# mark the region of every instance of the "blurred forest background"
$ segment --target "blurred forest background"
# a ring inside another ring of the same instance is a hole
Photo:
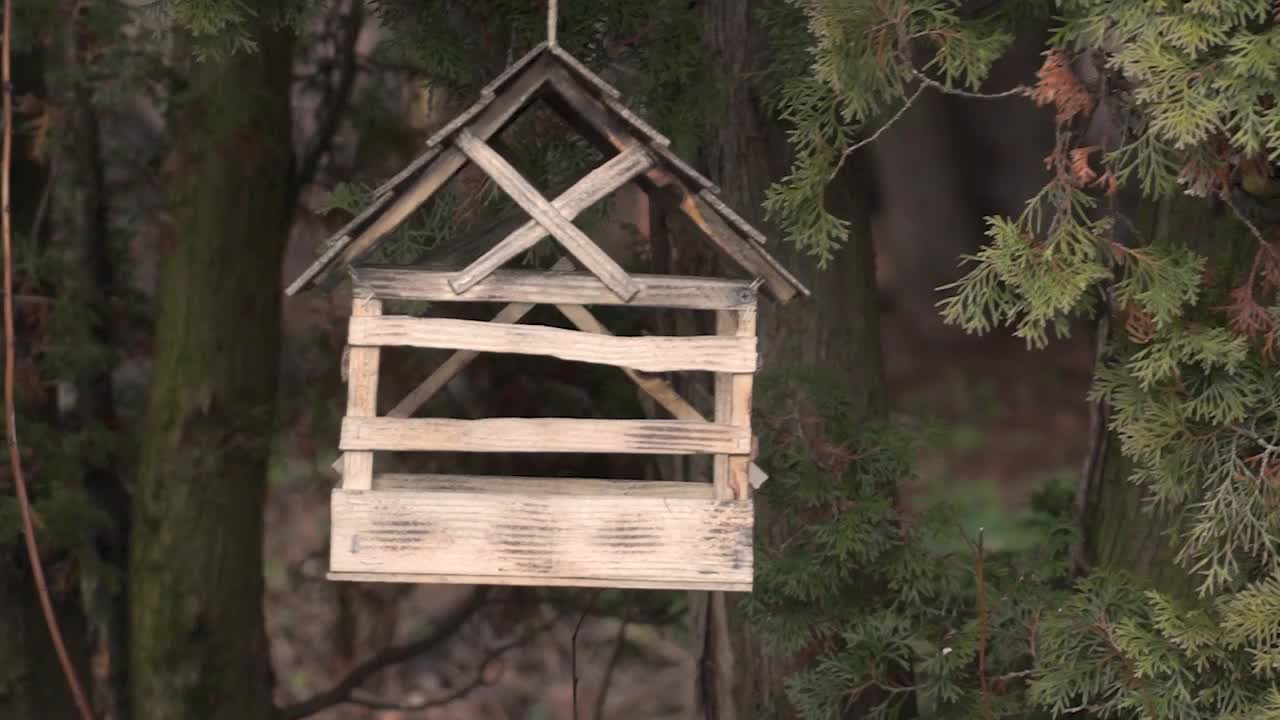
[[[761,463],[772,474],[760,501],[756,592],[752,596],[328,583],[328,501],[345,390],[340,372],[350,289],[285,298],[282,287],[315,259],[320,245],[493,77],[545,35],[545,0],[15,0],[13,187],[19,434],[56,610],[98,718],[509,718],[521,720],[810,717],[1280,718],[1280,381],[1276,374],[1280,128],[1280,5],[1269,0],[825,0],[562,0],[560,42],[606,78],[750,219],[769,229],[773,251],[814,290],[813,298],[762,311]],[[651,412],[627,380],[580,366],[483,356],[424,410],[425,415],[639,417]],[[75,718],[32,588],[7,473],[0,480],[0,718]],[[707,274],[716,262],[676,219],[629,190],[579,222],[630,268]],[[512,210],[499,191],[465,172],[378,251],[380,262],[415,263],[443,238],[487,228]],[[502,151],[545,192],[556,193],[601,159],[548,111],[531,108],[500,134]],[[478,465],[458,457],[395,458],[398,468],[507,474],[671,478],[697,469],[615,459],[536,456]],[[445,355],[386,353],[383,402],[413,388]],[[691,327],[676,313],[646,319],[649,328]]]

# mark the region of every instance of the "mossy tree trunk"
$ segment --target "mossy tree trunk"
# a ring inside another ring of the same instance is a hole
[[[813,261],[780,242],[779,232],[763,223],[761,206],[767,187],[787,171],[789,153],[784,130],[769,113],[751,74],[768,62],[768,39],[753,19],[762,1],[710,0],[705,4],[704,27],[708,56],[722,94],[716,106],[723,109],[703,147],[709,173],[723,187],[725,200],[771,236],[770,251],[792,270],[813,291],[813,297],[780,307],[763,301],[759,325],[764,367],[775,370],[816,366],[841,373],[849,388],[851,413],[870,419],[883,419],[887,408],[873,252],[868,227],[869,179],[856,156],[830,190],[829,207],[851,221],[851,239],[826,269],[819,271]],[[738,596],[724,596],[726,642],[709,642],[711,655],[702,696],[718,720],[795,717],[785,701],[784,681],[797,666],[797,659],[772,651],[738,611]],[[786,532],[785,509],[757,503],[758,542],[775,542]],[[709,623],[714,634],[718,623]]]
[[[201,719],[254,720],[271,715],[271,681],[263,618],[263,511],[280,347],[280,271],[290,216],[291,150],[289,101],[292,37],[273,23],[269,9],[255,5],[254,51],[193,63],[189,70],[190,86],[179,100],[173,122],[175,146],[168,168],[171,229],[162,260],[155,337],[154,370],[133,506],[130,576],[130,675],[134,716],[139,720]]]

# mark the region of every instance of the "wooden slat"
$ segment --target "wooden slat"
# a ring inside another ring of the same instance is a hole
[[[654,157],[638,145],[633,145],[590,173],[550,203],[565,219],[570,221],[635,177],[653,166]],[[509,261],[538,243],[547,233],[539,223],[531,220],[509,235],[466,268],[458,272],[450,283],[455,293],[462,293],[480,282]]]
[[[493,95],[483,94],[480,98],[464,111],[436,131],[427,141],[428,147],[439,145],[449,138],[456,132],[470,122],[496,99]]]
[[[623,372],[641,389],[669,412],[675,419],[702,422],[706,421],[697,410],[675,391],[674,387],[662,377],[643,373],[624,367]],[[583,306],[558,304],[557,309],[576,327],[581,331],[603,335],[613,334]]]
[[[479,488],[475,491],[333,491],[330,570],[338,572],[487,576],[501,583],[509,576],[663,584],[678,587],[688,583],[741,586],[752,582],[752,507],[750,503],[723,503],[702,499],[592,494],[588,489],[575,493],[490,492]]]
[[[492,149],[464,128],[455,138],[455,144],[523,209],[571,254],[623,300],[628,300],[638,292],[638,288],[624,270],[597,245],[567,219],[512,166]]]
[[[735,338],[712,336],[650,336],[628,337],[606,336],[546,326],[509,325],[447,318],[420,318],[401,316],[385,316],[374,318],[351,318],[348,343],[358,346],[401,346],[549,356],[569,361],[610,365],[652,372],[699,370],[715,372],[756,372],[757,358],[754,338]]]
[[[330,572],[325,575],[328,580],[336,582],[375,582],[421,584],[500,585],[509,586],[597,588],[656,590],[680,590],[738,592],[752,592],[751,582],[705,582],[687,581],[669,582],[656,580],[627,578],[597,578],[539,577],[524,575],[489,576],[454,574],[447,575],[418,573],[346,572]]]
[[[412,391],[399,402],[387,413],[388,417],[408,418],[425,404],[478,356],[478,352],[464,350],[455,352]],[[534,307],[529,303],[512,303],[501,309],[489,322],[498,323],[517,323]],[[565,258],[561,258],[552,266],[552,270],[566,270],[572,268],[572,263]],[[340,454],[333,464],[333,470],[341,472],[343,464],[343,454]]]
[[[394,176],[375,189],[374,196],[380,198],[386,194],[398,188],[401,183],[411,176],[415,174],[442,152],[443,148],[437,145],[429,147],[409,164]]]
[[[297,291],[332,278],[334,268],[349,264],[369,250],[442,187],[466,163],[467,157],[456,148],[448,147],[425,163],[420,176],[401,193],[393,194],[394,201],[356,237],[342,243],[336,253],[313,264],[290,286]],[[547,78],[548,65],[543,62],[534,62],[527,71],[519,75],[504,94],[487,105],[470,123],[468,130],[474,137],[487,139],[503,127],[542,87]]]
[[[377,407],[378,377],[380,351],[377,347],[349,348],[347,372],[348,399],[346,417],[372,417],[376,415]],[[343,488],[357,490],[370,488],[372,482],[373,452],[354,452],[343,455]],[[352,320],[381,315],[381,300],[357,296],[353,299]]]
[[[662,377],[635,372],[624,368],[624,373],[655,401],[669,412],[675,419],[697,422],[707,422],[706,418],[677,392],[671,384]],[[609,333],[608,329],[602,324],[584,307],[569,305],[556,305],[558,309],[577,327],[584,332]],[[753,463],[748,466],[752,477],[768,479],[767,473]],[[752,486],[759,487],[754,482]]]
[[[749,433],[751,426],[751,404],[754,375],[747,373],[717,373],[715,377],[715,422],[743,428]],[[752,453],[732,454],[717,455],[713,461],[713,483],[718,499],[744,499],[749,497]],[[717,329],[720,334],[754,338],[756,330],[756,314],[753,310],[717,312]]]
[[[377,450],[411,452],[607,453],[673,455],[708,453],[749,454],[751,445],[750,433],[742,428],[722,425],[681,421],[547,418],[499,418],[474,420],[419,418],[404,419],[347,417],[343,419],[340,443],[341,450]]]
[[[671,156],[660,152],[654,148],[660,160],[671,165],[675,172],[660,168],[652,169],[642,176],[655,200],[666,201],[668,192],[674,196],[673,206],[692,220],[713,244],[747,271],[763,279],[771,295],[780,302],[785,302],[799,294],[808,295],[809,291],[759,244],[739,234],[678,174],[679,166],[668,162]],[[625,147],[636,141],[634,133],[595,98],[584,92],[561,69],[556,68],[549,73],[549,83],[562,107],[552,102],[565,119],[586,131],[599,145],[615,149]]]
[[[767,242],[766,236],[749,223],[724,202],[711,189],[704,189],[697,194],[730,224],[743,235],[752,239],[764,246]]]
[[[562,48],[557,45],[551,47],[551,53],[578,79],[584,81],[596,90],[606,96],[616,99],[621,99],[621,92],[601,78],[580,61]]]
[[[482,94],[496,94],[512,78],[541,55],[547,48],[547,41],[542,41],[536,45],[524,55],[509,66],[482,89]]]
[[[528,302],[587,305],[619,305],[704,310],[734,309],[754,304],[757,294],[749,282],[716,278],[687,277],[635,274],[631,276],[639,288],[638,293],[625,304],[591,273],[518,270],[498,270],[460,294],[455,293],[450,283],[456,276],[451,272],[429,271],[398,268],[361,267],[356,276],[356,287],[384,299],[472,302]]]
[[[635,130],[645,137],[646,142],[659,145],[665,148],[670,146],[670,140],[625,106],[621,101],[606,96],[600,100]]]
[[[505,476],[478,476],[451,474],[418,474],[389,473],[375,475],[374,490],[412,490],[424,492],[443,492],[452,491],[512,495],[577,495],[674,498],[709,501],[714,500],[710,484],[700,483],[633,480],[608,480],[584,478],[560,478]]]
[[[439,366],[421,383],[416,387],[389,411],[385,416],[396,418],[407,418],[423,406],[474,360],[481,353],[463,350],[455,352]],[[524,317],[535,305],[527,303],[512,303],[501,310],[489,321],[496,323],[515,323]],[[345,453],[340,453],[332,465],[333,469],[342,473],[345,461]]]

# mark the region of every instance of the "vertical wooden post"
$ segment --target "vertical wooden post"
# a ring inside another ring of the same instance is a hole
[[[716,373],[715,378],[715,422],[750,428],[751,424],[751,402],[754,373]],[[717,499],[748,499],[750,490],[749,473],[752,455],[722,455],[715,455],[713,469],[713,483]],[[754,306],[744,310],[726,310],[717,312],[717,333],[721,335],[732,335],[755,338],[756,332],[756,310]]]
[[[376,417],[380,352],[378,347],[349,347],[347,373],[348,401],[346,417]],[[372,488],[373,451],[349,451],[343,454],[343,467],[342,488],[348,490],[367,490]],[[352,317],[382,315],[382,301],[373,297],[353,297]]]

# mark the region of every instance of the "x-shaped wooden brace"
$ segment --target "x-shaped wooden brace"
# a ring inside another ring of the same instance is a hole
[[[535,243],[545,234],[550,234],[567,251],[624,301],[628,301],[639,292],[639,286],[618,264],[571,222],[576,215],[635,176],[652,167],[653,157],[637,146],[633,146],[582,180],[553,203],[536,190],[519,172],[487,144],[464,129],[459,132],[454,141],[458,148],[531,216],[532,222],[512,233],[488,254],[502,259],[491,265],[489,272]],[[451,285],[457,293],[471,286],[462,281]],[[489,273],[485,272],[470,283],[477,282]]]

